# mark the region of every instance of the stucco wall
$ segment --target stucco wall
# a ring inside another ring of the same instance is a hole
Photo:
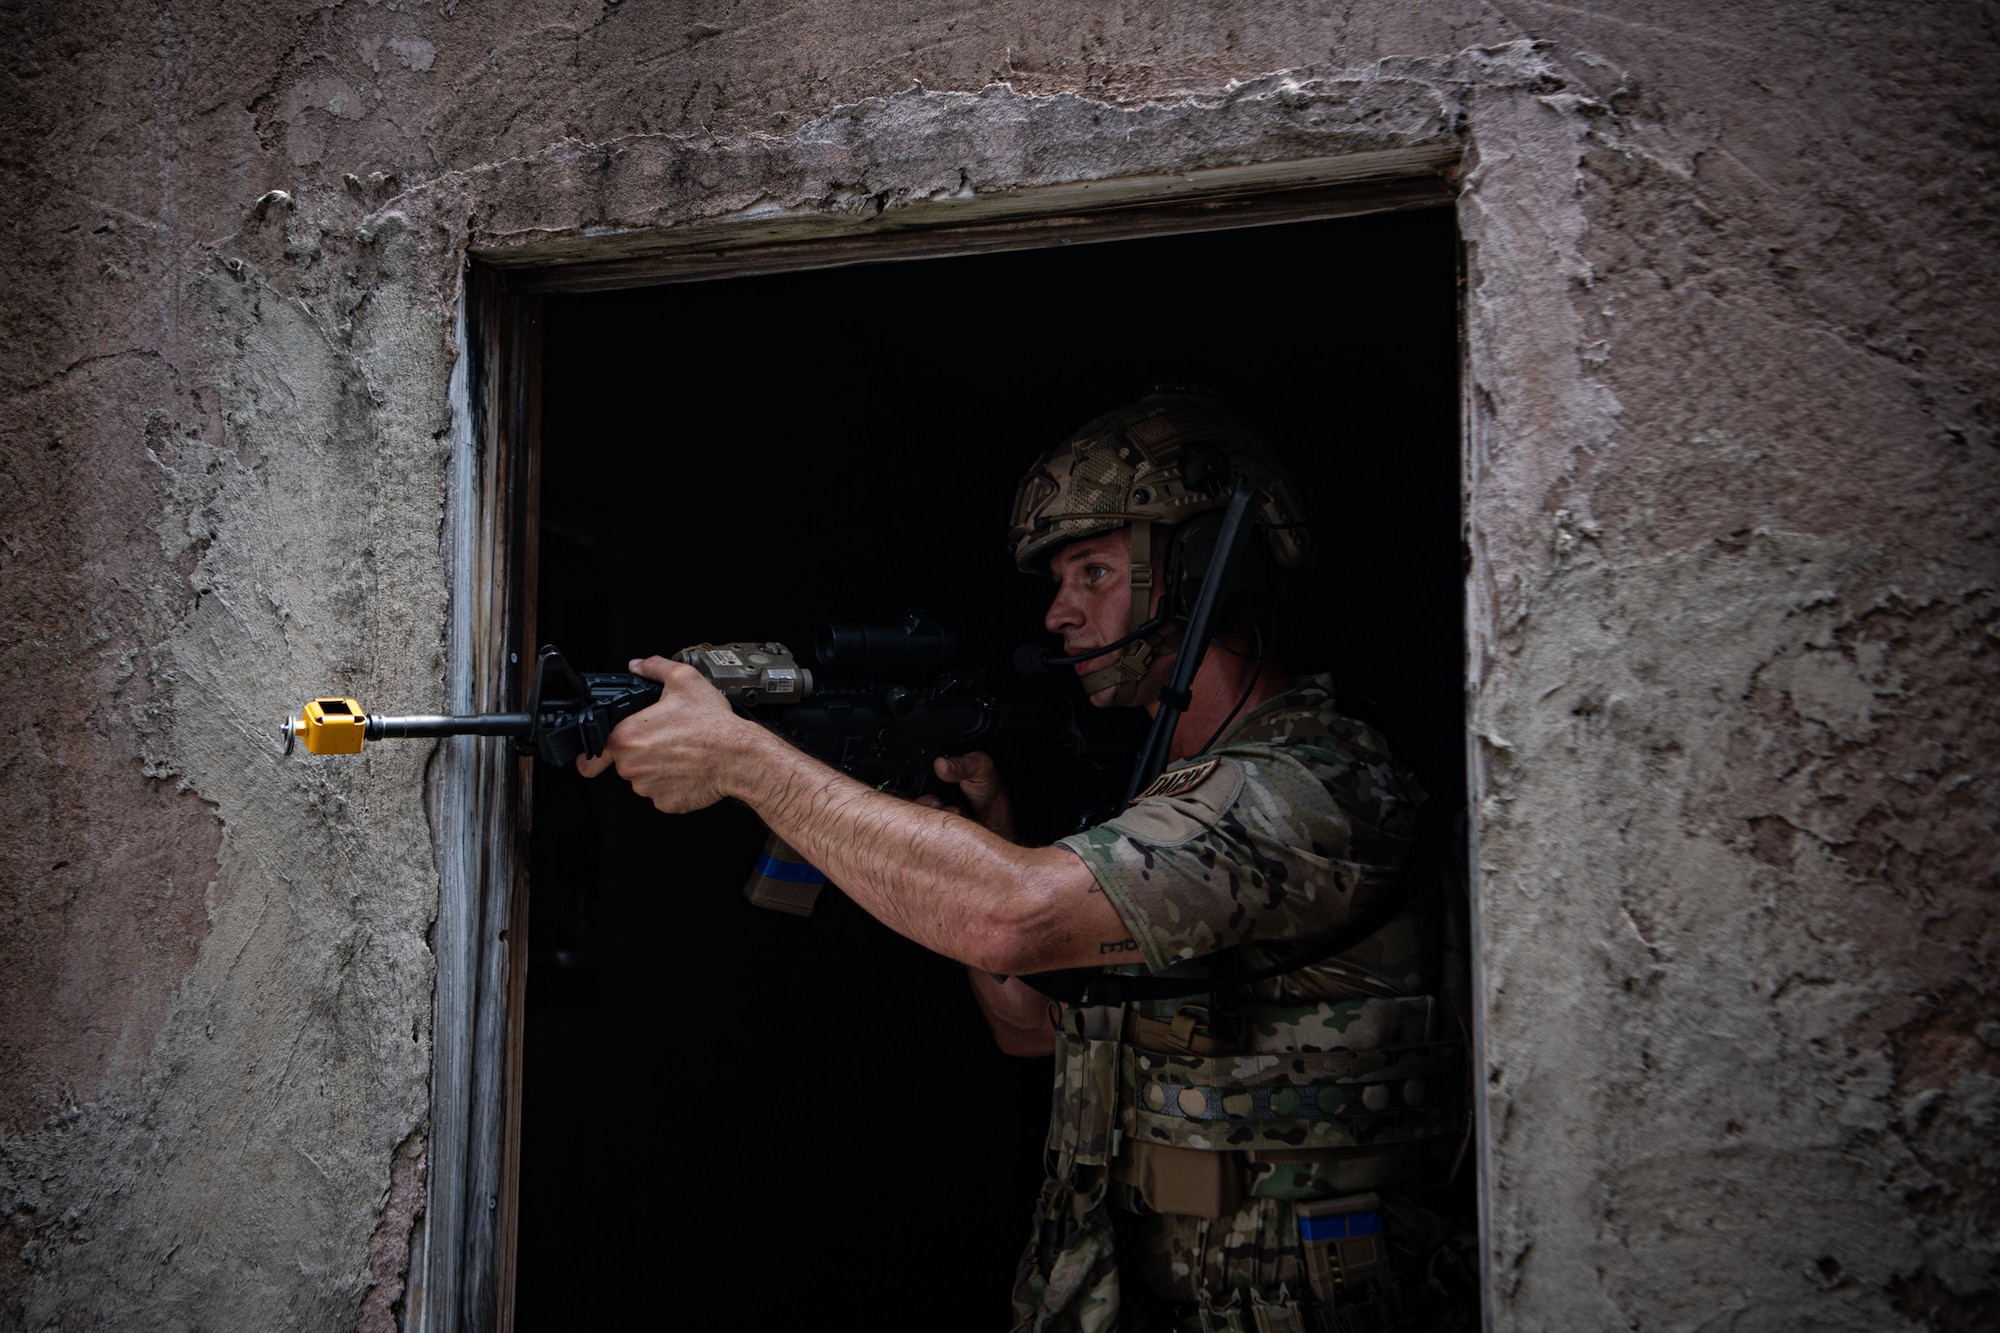
[[[24,1326],[385,1327],[398,1290],[426,1137],[433,869],[421,753],[387,749],[343,769],[272,764],[273,724],[307,681],[424,706],[442,701],[454,311],[463,254],[764,208],[813,209],[1344,152],[1444,146],[1464,154],[1473,676],[1494,1322],[1501,1327],[1976,1327],[1995,1297],[2000,1050],[1994,993],[1996,494],[1994,9],[1984,4],[1545,5],[1138,6],[278,4],[203,8],[108,2],[10,10],[3,144],[11,192],[0,548],[7,793],[0,970],[0,1292]]]

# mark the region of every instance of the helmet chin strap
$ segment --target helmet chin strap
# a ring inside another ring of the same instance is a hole
[[[1125,707],[1135,703],[1139,685],[1168,640],[1179,634],[1178,623],[1170,623],[1159,630],[1132,640],[1115,663],[1084,675],[1081,683],[1086,696],[1116,686],[1110,706]],[[1151,617],[1155,579],[1152,550],[1155,524],[1144,520],[1130,523],[1131,549],[1128,579],[1131,592],[1127,634],[1139,634]]]
[[[1110,706],[1129,706],[1135,703],[1139,685],[1168,642],[1180,636],[1181,628],[1179,621],[1169,621],[1158,630],[1129,644],[1115,663],[1084,675],[1080,681],[1086,697],[1115,684],[1117,690],[1110,702]]]

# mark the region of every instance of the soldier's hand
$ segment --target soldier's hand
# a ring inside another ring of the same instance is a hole
[[[727,700],[695,668],[658,656],[630,663],[630,670],[662,684],[661,700],[624,720],[612,731],[603,754],[594,759],[577,759],[577,769],[590,778],[613,766],[635,791],[665,813],[681,813],[707,807],[726,794],[720,781],[725,758],[742,745],[744,721],[735,714]]]
[[[1013,810],[993,759],[986,752],[974,751],[962,756],[934,759],[934,771],[941,781],[957,785],[973,818],[993,832],[1011,841],[1016,840]]]

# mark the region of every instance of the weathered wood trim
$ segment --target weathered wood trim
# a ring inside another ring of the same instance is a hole
[[[518,1067],[505,1058],[510,1031],[518,1030],[518,959],[525,941],[512,935],[517,912],[524,913],[525,766],[496,739],[456,738],[439,745],[432,819],[441,881],[433,948],[438,965],[433,1027],[433,1085],[422,1305],[411,1325],[440,1333],[496,1327],[511,1302],[511,1286],[500,1285],[503,1267],[511,1280],[513,1209],[507,1182],[509,1145],[517,1137]],[[474,265],[465,276],[459,332],[464,385],[454,384],[455,423],[445,538],[453,580],[448,630],[447,703],[452,712],[500,710],[519,697],[531,569],[532,496],[526,431],[539,395],[538,345],[519,331],[526,303],[493,271]]]
[[[1427,149],[1161,176],[1071,183],[959,200],[924,202],[872,213],[837,212],[724,217],[648,234],[643,240],[616,234],[480,253],[484,262],[509,270],[519,291],[578,292],[814,268],[1127,239],[1183,231],[1210,231],[1450,204],[1455,197],[1456,151]]]
[[[508,951],[504,1001],[503,1111],[501,1129],[495,1288],[499,1333],[512,1333],[519,1216],[520,1153],[529,921],[528,843],[532,830],[534,764],[520,762],[514,809],[508,926],[502,935]],[[510,666],[535,662],[539,550],[540,435],[542,388],[541,297],[528,294],[514,301],[509,352],[513,372],[505,439],[513,471],[520,477],[509,549],[518,554],[511,565],[510,596],[517,611]],[[517,696],[526,670],[517,667],[509,672]]]

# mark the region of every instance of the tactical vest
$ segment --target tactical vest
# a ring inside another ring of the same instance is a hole
[[[1016,1328],[1049,1333],[1199,1329],[1295,1333],[1396,1327],[1415,1315],[1427,1269],[1444,1238],[1437,1217],[1421,1205],[1422,1189],[1450,1172],[1465,1147],[1468,1103],[1464,1031],[1454,1007],[1436,994],[1439,895],[1429,889],[1359,944],[1332,958],[1243,987],[1225,979],[1258,972],[1296,943],[1245,944],[1171,970],[1216,978],[1215,994],[1182,1000],[1071,1007],[1059,1022],[1054,1096],[1036,1226],[1016,1284]],[[1447,1326],[1435,1310],[1425,1313],[1426,1327]]]

